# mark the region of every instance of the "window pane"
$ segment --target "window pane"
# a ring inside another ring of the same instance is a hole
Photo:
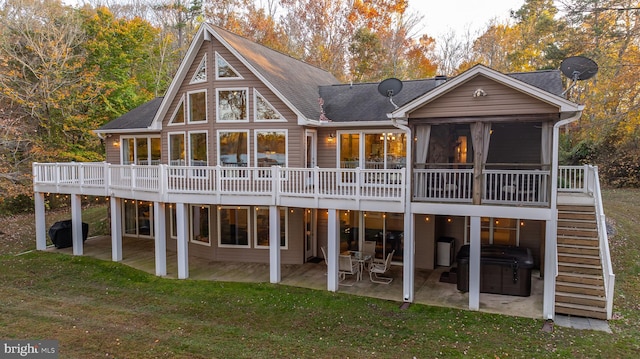
[[[124,234],[137,234],[137,212],[136,201],[125,200],[123,213],[124,219]]]
[[[219,160],[223,166],[247,166],[248,155],[247,150],[247,132],[221,132],[219,136],[220,156]]]
[[[256,246],[269,246],[269,208],[256,208]],[[286,247],[286,234],[287,230],[286,225],[286,218],[287,212],[285,208],[280,208],[280,247]]]
[[[258,167],[281,166],[286,166],[286,134],[283,132],[273,132],[258,132],[256,136],[257,142],[257,148],[256,159]]]
[[[405,167],[406,159],[406,135],[403,133],[387,133],[386,140],[386,169],[396,169]]]
[[[170,123],[177,124],[184,123],[184,102],[180,102],[179,106],[174,116],[170,122]]]
[[[148,161],[149,156],[148,147],[148,139],[146,138],[137,138],[136,141],[136,164],[141,165],[149,165],[149,159]]]
[[[128,165],[134,163],[134,156],[135,152],[134,145],[134,139],[130,138],[128,139],[123,139],[122,141],[123,161],[122,165]]]
[[[247,246],[249,245],[248,230],[248,208],[220,208],[219,213],[220,239],[220,245],[232,245]]]
[[[282,119],[280,115],[271,104],[267,101],[260,95],[256,95],[256,120],[277,120]]]
[[[365,168],[370,169],[384,169],[385,148],[384,144],[386,135],[383,133],[380,134],[365,134],[365,152],[366,159],[365,164]]]
[[[151,224],[152,226],[152,214],[153,210],[151,202],[146,202],[138,201],[138,231],[139,235],[146,235],[144,236],[152,235]]]
[[[206,166],[208,162],[207,153],[207,139],[206,133],[190,133],[190,151],[191,155],[190,164],[192,166]]]
[[[189,121],[194,122],[203,121],[207,121],[206,114],[206,92],[197,92],[189,94]]]
[[[359,134],[340,134],[340,168],[355,168],[359,166],[359,145],[360,141]]]
[[[170,165],[184,165],[185,154],[184,151],[184,134],[170,134]]]
[[[216,54],[217,72],[217,76],[220,78],[238,78],[240,77],[228,63],[218,54]]]
[[[191,214],[192,232],[192,240],[198,242],[210,244],[210,239],[209,206],[192,206]]]
[[[159,138],[151,138],[151,153],[150,151],[151,159],[151,164],[154,165],[158,165],[160,164],[161,156],[161,139]]]
[[[218,120],[223,121],[239,121],[248,120],[247,115],[247,90],[222,90],[218,92]]]

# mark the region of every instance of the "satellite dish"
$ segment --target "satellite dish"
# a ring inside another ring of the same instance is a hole
[[[382,81],[378,86],[378,92],[384,96],[388,97],[390,102],[396,110],[398,107],[393,101],[393,96],[399,94],[402,89],[403,85],[400,79],[394,78],[389,78]]]
[[[574,81],[585,80],[589,79],[596,75],[598,68],[597,63],[590,59],[586,57],[582,56],[573,56],[563,60],[560,66],[560,69],[563,74]]]
[[[389,78],[382,81],[378,86],[378,90],[381,95],[385,96],[390,98],[400,93],[403,87],[402,83],[399,79],[395,78]]]

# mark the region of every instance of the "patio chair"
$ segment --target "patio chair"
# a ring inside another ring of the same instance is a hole
[[[357,275],[359,272],[359,266],[358,262],[352,260],[352,257],[349,255],[339,255],[339,277],[340,283],[346,279],[346,275]]]
[[[374,262],[369,269],[370,277],[371,282],[384,284],[388,284],[392,282],[393,278],[381,276],[389,271],[391,266],[391,260],[395,251],[395,249],[388,254],[384,263]]]
[[[362,252],[364,256],[370,256],[370,259],[365,263],[367,270],[370,268],[375,258],[376,241],[364,241],[363,245]]]

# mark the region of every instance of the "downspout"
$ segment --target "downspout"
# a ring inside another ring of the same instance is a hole
[[[406,133],[407,149],[406,153],[405,180],[404,215],[404,234],[405,242],[403,261],[403,302],[414,302],[414,277],[415,241],[413,223],[413,215],[411,206],[412,200],[411,196],[412,190],[412,173],[411,169],[412,163],[412,150],[413,138],[411,128],[398,122],[399,119],[389,115],[391,117],[392,125]]]
[[[581,106],[579,110],[575,112],[569,117],[563,120],[558,121],[553,127],[553,133],[551,179],[551,197],[550,202],[551,218],[547,223],[546,227],[545,260],[545,276],[544,285],[543,316],[547,319],[554,319],[555,309],[555,295],[556,279],[558,272],[557,247],[557,219],[558,215],[557,208],[558,178],[559,162],[559,128],[575,121],[581,117],[583,107]]]

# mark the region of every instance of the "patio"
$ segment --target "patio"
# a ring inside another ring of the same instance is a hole
[[[237,282],[269,282],[269,265],[264,263],[217,262],[189,256],[189,279]],[[463,293],[457,290],[456,284],[444,283],[439,281],[442,272],[447,271],[449,267],[439,267],[434,270],[417,269],[415,273],[415,288],[414,303],[462,309],[468,309],[468,293]],[[539,271],[534,271],[532,275],[531,297],[521,297],[480,293],[480,311],[524,317],[542,319],[543,279],[539,277]],[[365,272],[361,281],[355,281],[355,278],[347,277],[346,281],[350,286],[339,286],[339,292],[393,301],[402,302],[402,266],[392,264],[390,276],[394,278],[390,285],[372,283]],[[307,263],[299,265],[281,265],[281,284],[318,290],[327,290],[326,265],[322,261],[318,263]],[[154,252],[154,243],[152,239],[123,238],[123,264],[151,273],[155,273]],[[104,260],[111,261],[111,239],[107,236],[89,238],[84,244],[84,255]],[[167,249],[167,278],[177,278],[177,260],[175,251]],[[72,248],[58,249],[52,246],[46,250],[72,254]]]

